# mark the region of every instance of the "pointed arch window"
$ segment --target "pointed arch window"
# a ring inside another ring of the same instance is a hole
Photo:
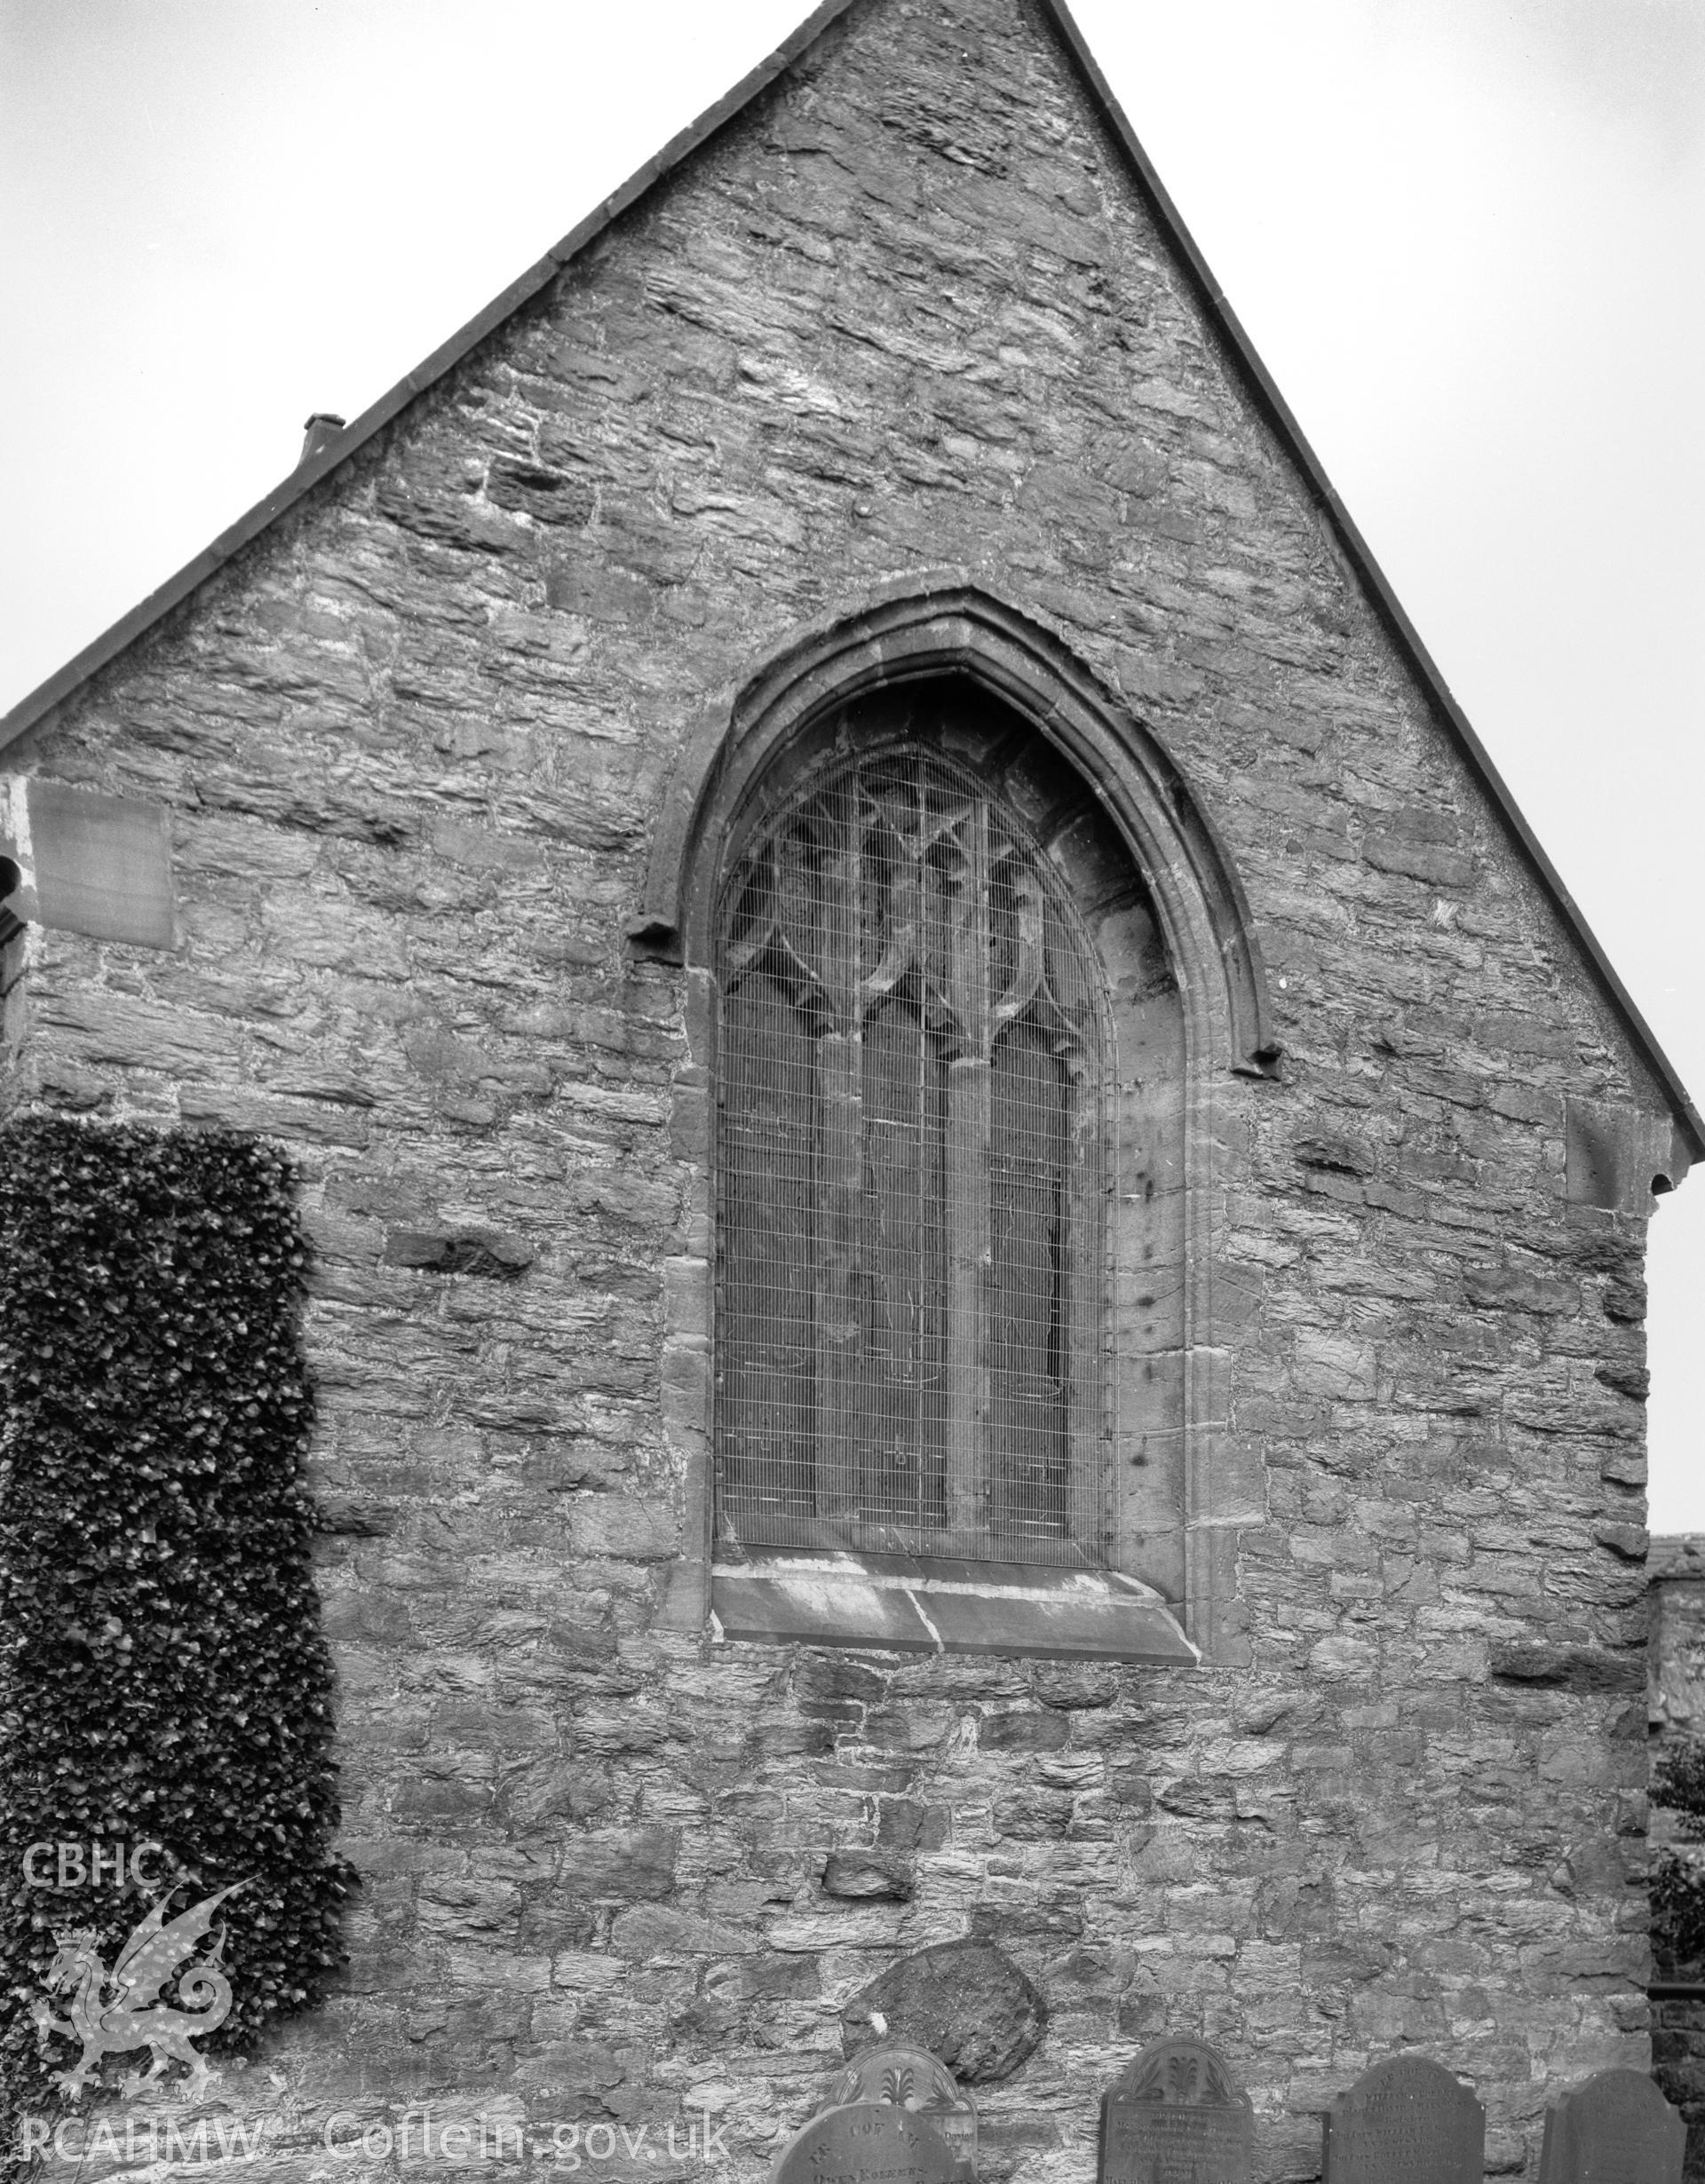
[[[774,799],[728,869],[718,908],[717,1527],[745,1547],[827,1546],[1008,1563],[1099,1563],[1107,1531],[1105,1179],[1110,1039],[1105,980],[1078,913],[1026,822],[979,772],[916,746],[840,754]]]

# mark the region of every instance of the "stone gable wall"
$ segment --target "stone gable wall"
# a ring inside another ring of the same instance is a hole
[[[1415,2044],[1471,2077],[1490,2108],[1492,2164],[1534,2172],[1545,2096],[1590,2069],[1646,2061],[1642,1218],[1567,1201],[1564,1096],[1661,1109],[1200,319],[1064,65],[1014,0],[873,0],[455,375],[23,747],[26,768],[171,807],[184,945],[166,954],[36,934],[15,1102],[266,1132],[292,1147],[320,1258],[307,1333],[321,1389],[325,1602],[341,1673],[347,1848],[365,1875],[346,1995],[226,2085],[238,2108],[299,2101],[301,2171],[364,2174],[317,2151],[321,2120],[432,2103],[662,2128],[707,2103],[744,2178],[805,2118],[841,2053],[840,2007],[900,1951],[966,1935],[998,1941],[1047,1996],[1050,2030],[1018,2075],[979,2088],[988,2175],[1090,2176],[1098,2092],[1151,2036],[1200,2032],[1221,2046],[1256,2097],[1265,2176],[1311,2175],[1323,2106],[1368,2063]],[[1164,740],[1220,829],[1251,901],[1287,1056],[1278,1082],[1231,1081],[1221,1110],[1228,1187],[1214,1277],[1235,1328],[1228,1451],[1251,1512],[1236,1544],[1249,1662],[1199,1674],[716,1646],[660,1614],[690,1508],[662,1427],[665,1269],[703,1245],[691,1172],[682,973],[628,950],[652,822],[684,740],[800,627],[948,564],[1054,629]],[[900,1879],[879,1897],[825,1887],[829,1856],[876,1848]]]

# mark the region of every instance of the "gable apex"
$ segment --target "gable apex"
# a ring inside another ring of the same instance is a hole
[[[1705,1157],[1705,1124],[1439,670],[1235,314],[1133,131],[1064,0],[1027,0],[1019,13],[1052,40],[1105,130],[1242,390],[1266,423],[1326,524],[1374,612],[1520,859],[1540,888],[1669,1106],[1677,1134],[1677,1181],[1689,1159]],[[0,750],[17,741],[194,596],[201,587],[297,507],[543,291],[615,224],[724,131],[815,48],[842,19],[869,12],[881,0],[825,0],[788,39],[694,123],[676,136],[514,282],[158,589],[0,718]]]

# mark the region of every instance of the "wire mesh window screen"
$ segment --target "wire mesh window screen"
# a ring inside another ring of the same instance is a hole
[[[718,930],[722,1022],[718,1094],[718,1525],[748,1544],[852,1546],[1004,1561],[1098,1561],[1103,1533],[1103,998],[1093,957],[1075,914],[1019,823],[971,774],[910,750],[841,761],[797,794],[739,859],[726,884]]]

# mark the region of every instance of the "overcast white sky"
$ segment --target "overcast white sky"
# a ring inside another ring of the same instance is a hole
[[[1705,6],[1676,0],[1078,0],[1079,20],[1182,212],[1443,671],[1686,1082],[1705,1095],[1699,887],[1705,575]],[[794,0],[0,0],[0,369],[11,441],[0,518],[0,709],[15,701],[268,490],[293,465],[309,409],[361,412],[795,27]],[[1704,1530],[1705,1172],[1661,1207],[1653,1232],[1653,1524]]]

